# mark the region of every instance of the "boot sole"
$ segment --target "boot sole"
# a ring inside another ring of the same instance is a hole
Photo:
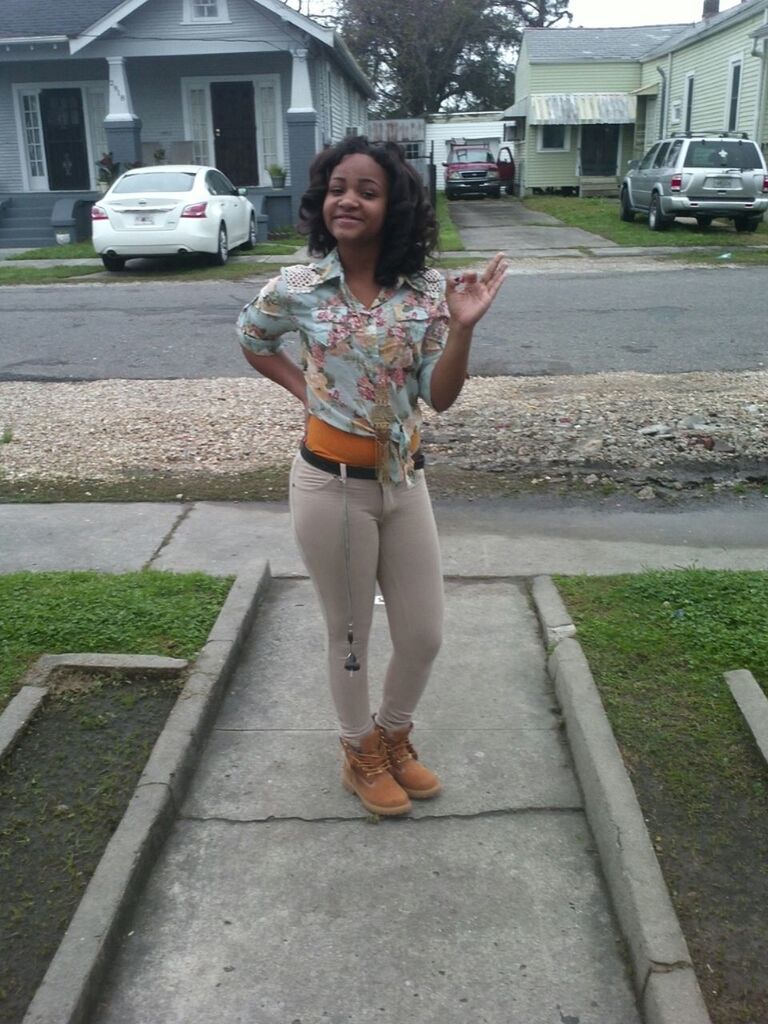
[[[404,804],[387,807],[374,804],[362,794],[346,776],[342,774],[342,785],[347,791],[356,796],[367,810],[380,816],[400,816],[406,814],[412,809],[410,802]]]

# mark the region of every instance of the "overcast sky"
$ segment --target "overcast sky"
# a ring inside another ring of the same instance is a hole
[[[619,0],[570,0],[569,9],[573,16],[572,27],[598,27],[688,23],[701,20],[703,5],[703,0]],[[721,0],[720,10],[724,11],[736,5],[740,0]]]

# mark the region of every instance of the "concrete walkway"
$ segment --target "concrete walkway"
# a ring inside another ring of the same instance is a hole
[[[326,683],[319,609],[294,545],[285,506],[218,503],[24,506],[0,505],[0,570],[90,567],[109,572],[142,567],[231,573],[268,556],[274,576],[187,798],[126,935],[93,1024],[329,1024],[333,1022],[396,1024],[641,1024],[622,949],[545,666],[545,654],[524,578],[543,572],[632,572],[648,565],[768,566],[763,507],[647,514],[489,502],[437,502],[447,593],[446,640],[417,719],[419,749],[445,780],[444,795],[417,806],[411,818],[374,824],[338,783],[340,759]],[[385,607],[378,606],[372,645],[375,692],[387,657]]]

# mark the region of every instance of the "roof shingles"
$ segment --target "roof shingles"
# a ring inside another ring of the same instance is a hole
[[[691,27],[685,24],[615,28],[590,28],[526,29],[525,38],[530,63],[594,61],[636,61],[649,51],[663,44],[676,35],[681,34]]]
[[[0,38],[40,36],[75,36],[121,5],[121,0],[37,0],[0,0]]]

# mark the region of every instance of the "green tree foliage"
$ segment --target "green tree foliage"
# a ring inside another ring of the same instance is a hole
[[[508,106],[514,99],[514,59],[524,27],[548,27],[563,18],[571,18],[567,11],[569,0],[501,0],[483,3],[477,0],[338,0],[338,26],[350,48],[374,84],[379,98],[374,111],[378,116],[415,117],[442,110],[468,110],[497,109]]]

